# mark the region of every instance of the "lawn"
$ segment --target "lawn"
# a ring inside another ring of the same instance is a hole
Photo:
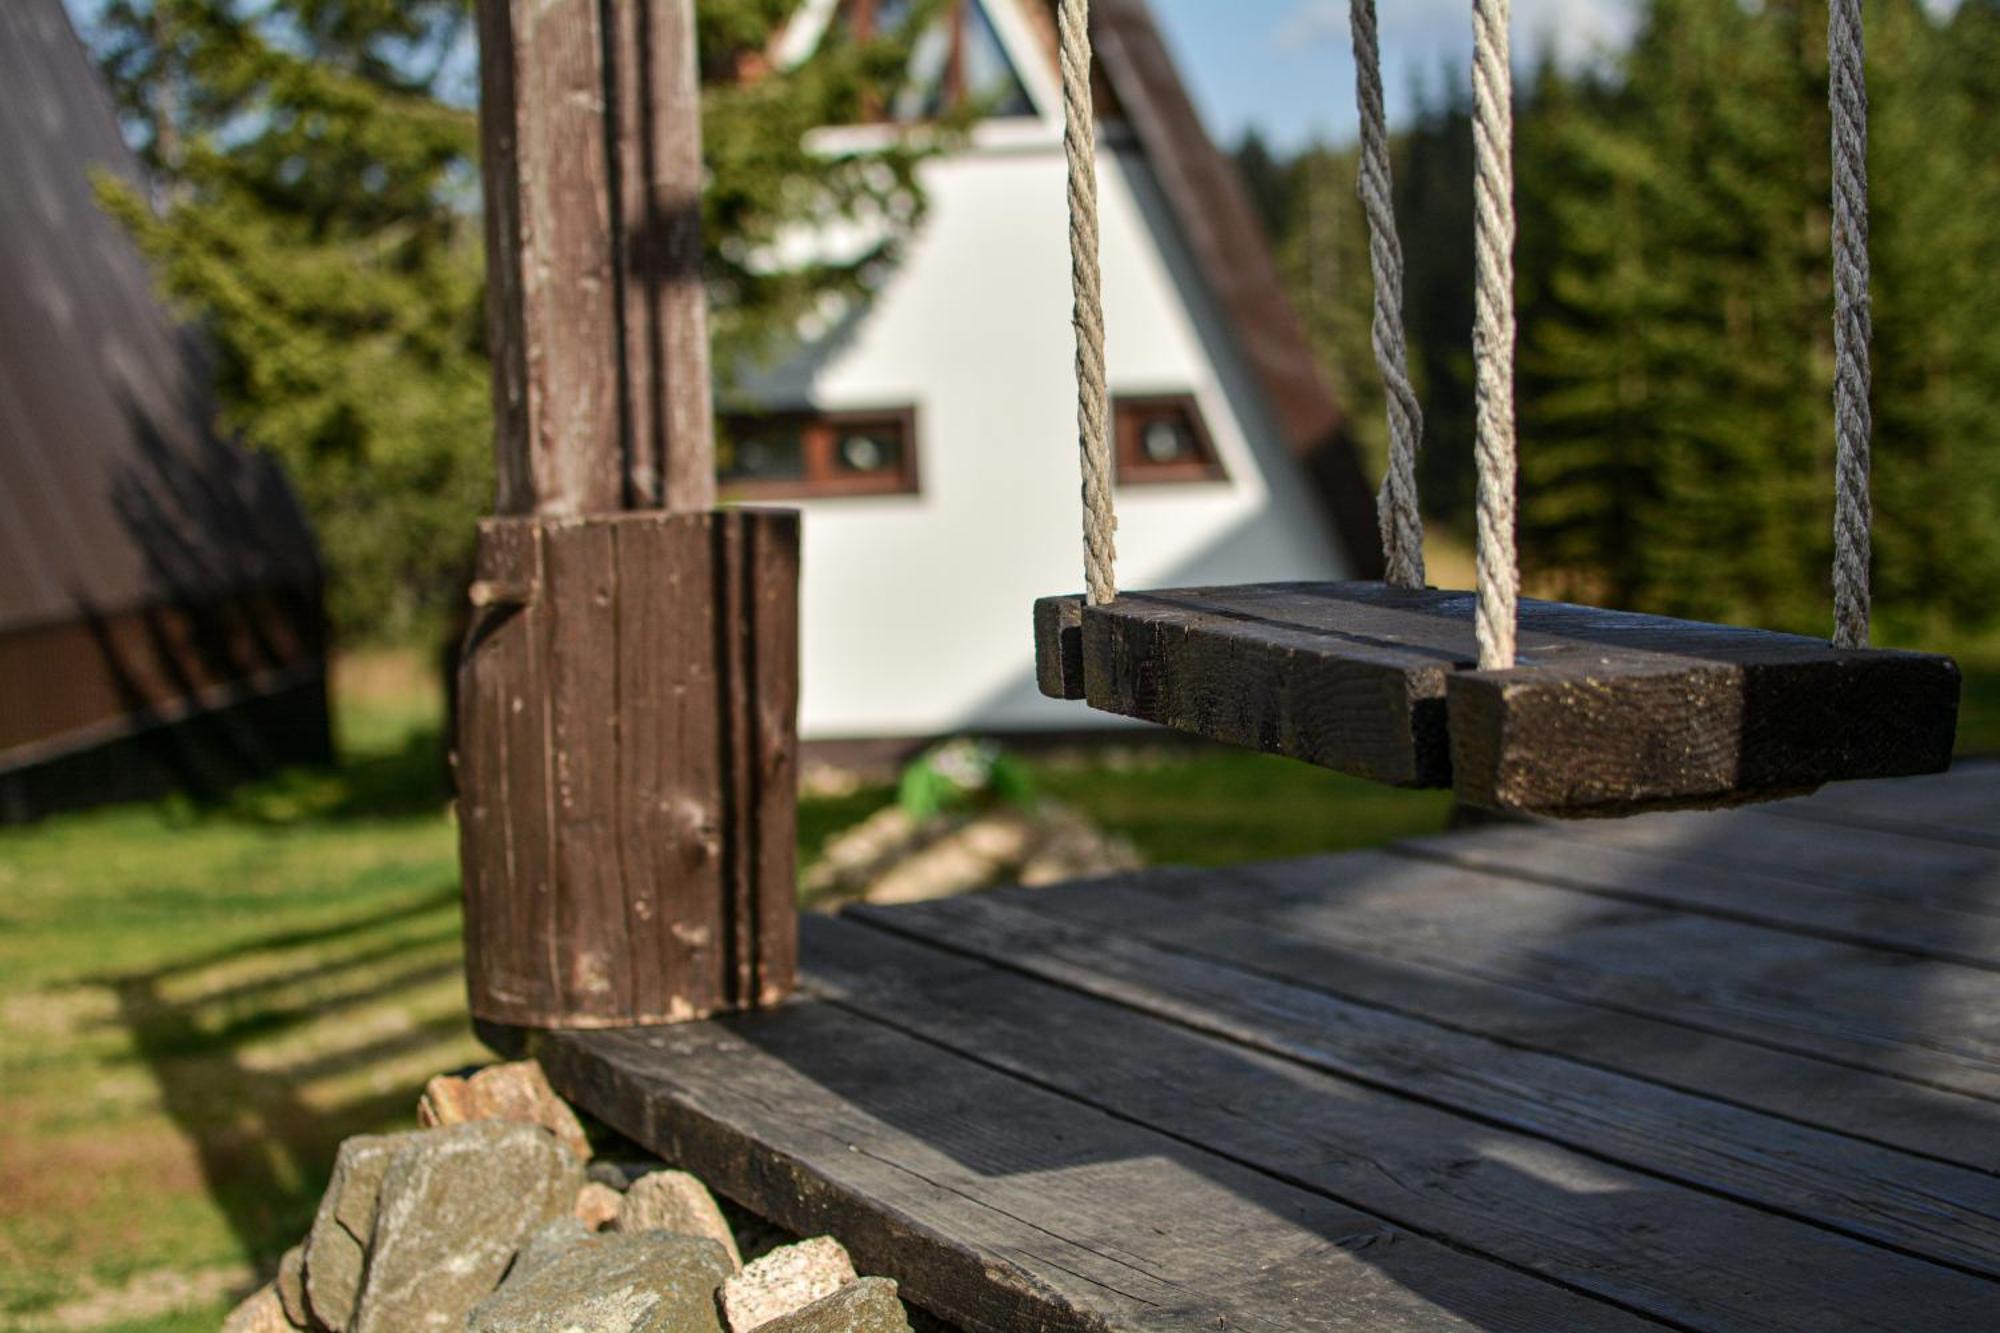
[[[0,833],[0,1327],[22,1329],[212,1330],[226,1306],[304,1232],[337,1141],[349,1134],[409,1126],[418,1087],[430,1074],[481,1058],[467,1030],[460,983],[454,834],[441,786],[437,696],[421,672],[378,661],[344,671],[339,703],[345,764],[334,771],[285,775],[210,809],[175,801],[101,811]],[[1207,750],[1032,762],[1035,785],[1130,838],[1155,862],[1212,863],[1358,847],[1443,826],[1450,807],[1441,793],[1398,793],[1277,760]],[[893,799],[885,784],[801,804],[801,853],[809,859],[828,835]],[[2000,750],[2000,657],[1969,674],[1964,748]]]

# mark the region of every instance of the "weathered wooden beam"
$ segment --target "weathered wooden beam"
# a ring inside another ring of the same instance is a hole
[[[693,0],[481,0],[483,126],[500,516],[482,525],[459,695],[461,836],[471,1010],[483,1023],[545,1027],[603,1027],[675,1021],[776,1002],[791,990],[795,961],[794,865],[797,669],[798,515],[773,511],[717,511],[700,226],[701,134]]]
[[[489,283],[487,312],[493,372],[499,511],[504,514],[570,515],[620,510],[625,494],[619,382],[617,282],[605,133],[606,90],[599,0],[482,0],[479,8],[482,82],[481,125]]]
[[[709,509],[716,501],[710,366],[700,207],[702,176],[700,97],[694,5],[683,0],[630,0],[609,7],[614,16],[609,76],[616,203],[627,506],[689,512]]]
[[[1068,691],[1082,681],[1082,697],[1099,709],[1401,786],[1440,787],[1451,781],[1444,695],[1447,674],[1466,663],[1461,648],[1444,642],[1450,633],[1425,612],[1434,593],[1403,594],[1369,584],[1273,585],[1128,593],[1106,606],[1063,606],[1058,598],[1038,607],[1038,679]],[[1080,628],[1065,639],[1058,631],[1065,617],[1076,616]]]
[[[1829,782],[1942,772],[1951,763],[1960,690],[1959,668],[1947,657],[1879,649],[1842,649],[1812,638],[1551,603],[1523,603],[1522,626],[1549,643],[1511,670],[1455,672],[1447,689],[1455,793],[1461,800],[1481,807],[1575,817],[1684,806],[1720,806],[1808,793]]]
[[[795,827],[798,515],[781,511],[738,510],[704,515],[633,514],[564,520],[501,517],[482,523],[477,571],[481,586],[521,591],[497,599],[476,615],[460,671],[460,821],[466,907],[469,988],[474,1016],[490,1022],[541,1027],[598,1027],[667,1022],[775,1002],[789,992],[796,959],[792,832]]]
[[[1137,592],[1092,608],[1073,598],[1047,598],[1036,607],[1037,679],[1046,694],[1085,698],[1093,707],[1402,786],[1453,786],[1462,801],[1488,808],[1577,816],[1668,806],[1730,804],[1797,794],[1831,781],[1937,772],[1950,762],[1960,677],[1950,658],[1894,651],[1837,649],[1818,639],[1530,600],[1521,603],[1520,664],[1510,672],[1477,672],[1470,593],[1397,590],[1375,583],[1299,583]]]
[[[701,131],[693,4],[682,0],[602,6],[598,0],[481,0],[482,128],[490,275],[488,321],[493,356],[500,513],[560,516],[652,507],[688,513],[709,508],[715,500],[712,412],[700,222]]]

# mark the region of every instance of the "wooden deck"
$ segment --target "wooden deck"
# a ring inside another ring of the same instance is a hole
[[[1108,881],[808,919],[802,943],[810,998],[768,1015],[672,1028],[549,1037],[537,1048],[560,1086],[601,1117],[794,1230],[839,1233],[865,1269],[898,1277],[912,1301],[971,1329],[1993,1329],[2000,1326],[2000,763],[1929,778],[1841,787],[1784,806],[1553,828],[1510,825],[1415,841],[1385,851],[1216,871],[1159,870]]]

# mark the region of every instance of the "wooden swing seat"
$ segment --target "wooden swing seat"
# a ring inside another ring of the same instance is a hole
[[[1615,815],[1647,808],[1736,804],[1802,794],[1831,781],[1938,773],[1950,764],[1960,688],[1959,669],[1949,657],[1893,650],[1837,648],[1814,638],[1526,599],[1520,603],[1518,663],[1506,671],[1478,671],[1471,593],[1347,582],[1264,584],[1124,593],[1107,606],[1089,607],[1082,596],[1044,597],[1035,607],[1038,682],[1043,693],[1200,736],[1278,754],[1400,787],[1452,787],[1461,800],[1487,808],[1561,816]]]

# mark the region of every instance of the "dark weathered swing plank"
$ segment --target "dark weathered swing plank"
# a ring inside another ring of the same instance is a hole
[[[1543,1054],[1170,951],[1100,928],[1080,927],[1032,910],[1034,898],[979,896],[893,909],[858,909],[849,915],[896,934],[950,948],[1219,1037],[1806,1221],[2000,1277],[2000,1178],[1821,1131],[1552,1055]]]
[[[1944,960],[2000,970],[2000,915],[1891,901],[1877,893],[1739,867],[1698,864],[1647,851],[1602,844],[1572,836],[1565,827],[1487,828],[1472,836],[1447,835],[1407,840],[1397,850],[1473,871],[1489,871],[1622,900],[1666,906]]]
[[[1110,711],[1400,785],[1454,787],[1461,799],[1484,806],[1570,816],[1674,805],[1731,803],[1807,792],[1828,781],[1937,772],[1950,762],[1960,678],[1949,658],[1893,651],[1836,649],[1822,640],[1532,600],[1521,602],[1519,664],[1505,672],[1477,671],[1470,593],[1400,590],[1373,583],[1291,583],[1127,593],[1108,605],[1088,608],[1078,597],[1045,599],[1036,607],[1038,681],[1045,692]]]
[[[1142,938],[1166,947],[1444,1025],[1658,1082],[1822,1128],[1999,1174],[2000,1144],[1992,1101],[1700,1027],[1657,1009],[1606,1003],[1596,994],[1554,987],[1483,964],[1491,953],[1475,936],[1462,962],[1450,937],[1425,950],[1377,930],[1370,908],[1348,909],[1354,886],[1384,873],[1380,858],[1361,854],[1316,863],[1317,874],[1275,885],[1270,873],[1251,879],[1210,871],[1157,871],[1060,889],[1007,890],[998,897],[1027,899],[1035,910]],[[1565,929],[1560,915],[1525,927],[1557,940]],[[1920,977],[1906,973],[1905,986],[1920,986]]]
[[[1112,1112],[1377,1214],[1406,1227],[1681,1326],[1776,1330],[1895,1327],[1918,1307],[1933,1328],[1988,1328],[2000,1288],[1989,1282],[1579,1155],[1572,1150],[1331,1076],[989,965],[841,923],[808,922],[809,984],[871,1015]]]
[[[1558,1287],[1405,1232],[1363,1213],[823,1002],[801,1002],[772,1013],[666,1029],[545,1034],[534,1047],[558,1088],[634,1139],[699,1173],[718,1190],[800,1233],[838,1233],[863,1270],[897,1278],[911,1301],[973,1330],[1255,1330],[1638,1329],[1642,1322]]]

